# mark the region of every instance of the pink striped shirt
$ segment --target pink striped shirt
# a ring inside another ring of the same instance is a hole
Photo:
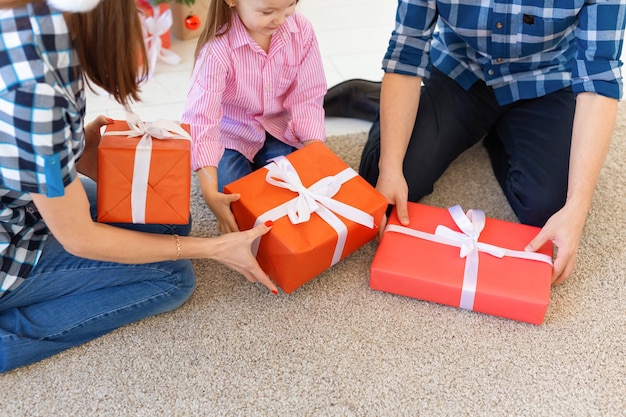
[[[193,171],[206,166],[217,166],[225,148],[237,150],[251,161],[265,142],[265,132],[290,145],[299,148],[303,146],[302,142],[311,139],[325,140],[323,97],[328,90],[318,44],[312,26],[302,15],[295,13],[289,17],[273,36],[267,53],[252,40],[238,16],[233,12],[232,27],[228,33],[213,40],[203,47],[195,64],[182,121],[191,125]]]

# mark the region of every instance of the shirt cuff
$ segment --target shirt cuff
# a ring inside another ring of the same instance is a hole
[[[224,152],[224,149],[221,143],[214,141],[209,141],[205,142],[195,142],[192,146],[192,170],[194,171],[207,166],[212,166],[217,167]]]

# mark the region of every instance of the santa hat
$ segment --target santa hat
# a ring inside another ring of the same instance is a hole
[[[87,12],[91,10],[96,7],[101,0],[47,0],[48,5],[57,10],[65,12],[76,13]]]

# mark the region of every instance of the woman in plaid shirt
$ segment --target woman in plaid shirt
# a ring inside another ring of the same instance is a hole
[[[215,238],[189,238],[190,225],[129,225],[126,229],[93,221],[95,198],[95,179],[100,128],[109,121],[104,116],[85,126],[84,75],[111,94],[122,104],[139,99],[137,81],[146,74],[138,72],[139,53],[147,63],[135,2],[126,0],[52,0],[47,1],[0,0],[0,372],[31,363],[95,338],[121,326],[180,306],[191,294],[195,286],[195,275],[189,258],[208,258],[216,260],[240,272],[251,282],[260,282],[277,294],[277,289],[258,265],[250,251],[251,242],[268,231],[272,225],[261,225],[254,229]]]
[[[496,177],[520,222],[542,227],[541,232],[529,244],[526,250],[535,250],[551,239],[559,249],[554,265],[553,284],[563,283],[572,273],[583,228],[591,203],[593,191],[613,133],[622,86],[620,59],[626,15],[626,3],[618,0],[527,0],[513,1],[428,0],[399,0],[396,22],[383,63],[385,73],[381,89],[380,120],[374,123],[362,156],[360,173],[396,206],[400,221],[408,225],[406,201],[415,201],[432,192],[434,183],[460,153],[484,139]]]

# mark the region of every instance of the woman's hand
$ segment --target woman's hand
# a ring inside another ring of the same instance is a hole
[[[272,293],[277,294],[278,292],[277,288],[266,273],[260,267],[251,251],[251,246],[254,241],[268,232],[271,228],[273,222],[269,221],[244,232],[228,233],[212,239],[214,239],[213,250],[209,257],[244,275],[249,282],[259,282],[268,288]]]
[[[98,148],[101,138],[101,130],[102,126],[113,123],[114,120],[101,115],[85,126],[84,130],[85,140],[85,147],[83,153],[78,161],[76,165],[78,171],[82,174],[87,176],[97,182],[97,174],[98,160],[97,156],[98,152]]]

